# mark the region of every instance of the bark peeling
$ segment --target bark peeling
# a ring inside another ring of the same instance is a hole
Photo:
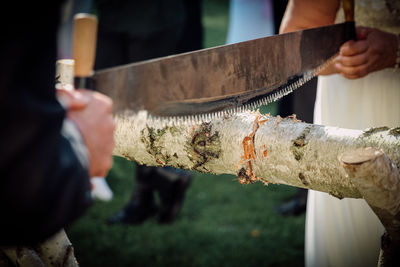
[[[244,184],[255,183],[258,179],[255,175],[253,171],[253,165],[252,165],[257,153],[255,150],[256,145],[255,144],[255,136],[257,131],[261,125],[265,123],[269,119],[269,115],[267,116],[262,116],[259,113],[255,118],[250,134],[244,137],[242,142],[243,150],[243,154],[241,157],[241,161],[237,164],[236,169],[240,169],[238,173],[238,179],[239,183]],[[267,157],[268,152],[267,148],[263,152],[263,157]],[[243,164],[247,165],[247,168],[241,167]],[[264,184],[269,184],[265,179]],[[265,144],[262,147],[266,148]]]

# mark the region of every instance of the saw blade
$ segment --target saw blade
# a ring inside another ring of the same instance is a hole
[[[206,121],[214,117],[256,108],[260,106],[269,104],[290,93],[314,77],[338,51],[340,47],[344,42],[353,38],[350,33],[354,27],[354,23],[347,22],[334,25],[267,37],[234,44],[120,66],[96,72],[94,78],[97,90],[110,96],[114,101],[114,109],[116,113],[136,113],[144,110],[148,112],[151,119],[170,122],[177,124],[187,121]]]
[[[324,63],[313,70],[289,79],[286,84],[275,88],[262,89],[257,92],[252,92],[249,96],[244,94],[240,96],[226,97],[213,101],[202,102],[198,103],[191,101],[172,103],[168,106],[166,105],[165,110],[161,110],[164,114],[168,114],[172,111],[171,115],[161,116],[153,115],[149,113],[147,115],[147,119],[152,123],[158,125],[186,125],[198,124],[211,121],[223,117],[228,117],[237,114],[256,110],[261,107],[277,101],[301,87],[314,78],[332,62],[336,56],[336,55],[329,59]],[[190,109],[195,109],[199,111],[199,114],[187,115],[191,113]],[[125,115],[133,114],[128,111]]]

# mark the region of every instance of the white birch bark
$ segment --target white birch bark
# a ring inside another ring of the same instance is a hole
[[[159,166],[167,165],[182,168],[218,174],[225,173],[237,175],[243,175],[243,169],[248,170],[248,163],[241,163],[244,152],[243,140],[251,135],[256,121],[268,120],[254,132],[254,159],[250,160],[254,175],[260,182],[284,184],[327,192],[339,198],[345,197],[360,198],[361,194],[342,167],[338,159],[339,155],[346,151],[362,147],[374,147],[382,149],[398,167],[400,163],[400,129],[379,128],[366,131],[345,129],[302,123],[290,118],[284,119],[279,122],[278,118],[248,112],[215,119],[211,122],[201,124],[189,123],[178,126],[164,126],[148,118],[145,112],[135,115],[117,115],[115,119],[117,124],[115,135],[116,145],[114,154],[146,165]]]
[[[46,266],[51,266],[74,267],[79,266],[74,254],[74,250],[72,245],[64,230],[60,230],[60,231],[45,241],[36,246],[35,249],[37,253],[40,257],[45,265]]]
[[[10,260],[15,266],[28,267],[34,266],[36,267],[43,266],[49,267],[53,266],[62,267],[74,267],[79,266],[74,254],[72,245],[63,229],[53,236],[41,243],[34,247],[12,247],[2,248],[4,253]]]
[[[6,248],[2,248],[3,252],[8,258],[14,266],[28,266],[41,267],[45,267],[44,263],[43,262],[37,254],[33,248],[27,247],[8,247]]]
[[[392,163],[388,157],[384,154],[382,150],[378,150],[373,148],[367,148],[346,152],[339,158],[350,178],[362,194],[364,198],[378,217],[384,226],[386,231],[382,237],[381,248],[378,264],[379,267],[384,266],[400,266],[400,214],[398,206],[400,205],[400,174],[396,165]]]

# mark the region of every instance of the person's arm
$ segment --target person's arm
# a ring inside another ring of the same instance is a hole
[[[327,75],[337,73],[349,79],[355,79],[363,77],[372,72],[387,68],[393,67],[396,62],[396,54],[398,46],[398,40],[395,35],[381,31],[377,29],[357,27],[357,41],[351,41],[344,43],[340,50],[339,56],[335,58],[334,62],[323,71],[319,75]],[[330,1],[296,0],[290,0],[281,25],[280,32],[282,33],[333,24],[335,20],[337,12],[340,6],[340,0]]]
[[[334,24],[337,12],[340,6],[340,0],[330,1],[300,0],[290,0],[287,6],[280,28],[280,33],[284,33],[296,31],[311,28],[324,26]],[[319,75],[327,75],[337,73],[337,71],[333,63],[323,70]]]
[[[108,125],[106,141],[102,142],[96,135],[98,147],[107,147],[108,154],[102,156],[105,161],[104,167],[99,167],[103,162],[94,163],[92,155],[97,153],[85,141],[92,140],[96,133],[96,124],[103,124],[101,118],[95,116],[91,123],[95,128],[89,129],[81,129],[81,124],[90,117],[87,113],[66,120],[66,112],[56,98],[54,85],[55,81],[56,37],[59,8],[57,2],[51,2],[46,9],[27,3],[21,13],[18,6],[15,7],[15,14],[20,14],[18,23],[4,23],[3,40],[0,51],[0,120],[2,125],[0,133],[0,245],[30,245],[41,241],[77,219],[91,204],[89,175],[93,173],[105,173],[110,166],[112,145],[107,143],[114,126]],[[110,117],[111,105],[100,101]],[[87,105],[93,113],[94,107],[88,101]]]
[[[330,1],[300,0],[289,0],[280,28],[280,33],[286,33],[309,28],[318,27],[329,25],[334,23],[336,16],[336,14],[340,6],[340,0]]]
[[[80,131],[87,149],[90,165],[90,177],[105,177],[112,163],[111,153],[114,146],[113,132],[115,127],[114,121],[112,115],[112,102],[110,98],[102,94],[84,89],[78,89],[74,91],[59,89],[57,93],[58,99],[62,99],[63,104],[67,107],[67,118],[74,122]]]

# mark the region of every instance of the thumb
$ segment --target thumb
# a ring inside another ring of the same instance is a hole
[[[89,102],[89,98],[86,95],[79,91],[74,91],[62,89],[58,89],[57,92],[57,97],[61,104],[63,105],[65,109],[70,110],[79,110],[83,109],[87,106]]]
[[[367,27],[357,27],[356,30],[357,40],[363,40],[367,39],[367,37],[371,31],[371,29]]]

